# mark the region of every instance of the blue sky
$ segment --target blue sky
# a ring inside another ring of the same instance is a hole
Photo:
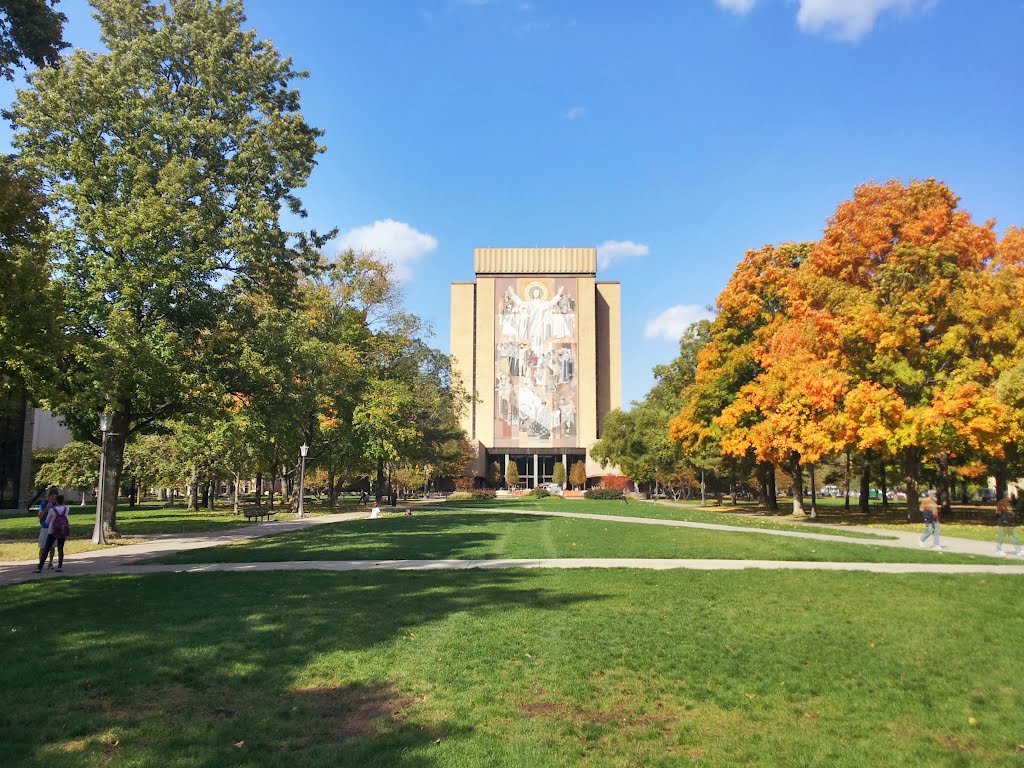
[[[313,227],[341,229],[343,243],[382,248],[405,277],[407,304],[435,327],[435,345],[448,350],[449,281],[472,279],[472,249],[482,246],[603,246],[600,278],[623,283],[624,399],[641,399],[651,384],[650,368],[675,356],[679,330],[714,300],[745,251],[765,243],[817,238],[834,207],[863,181],[936,177],[949,184],[979,221],[994,217],[998,230],[1024,222],[1024,1],[1008,0],[651,0],[640,3],[582,0],[375,0],[247,0],[248,22],[312,76],[301,84],[306,119],[326,131],[327,150],[303,195]],[[96,49],[96,28],[83,1],[64,0],[69,42]]]

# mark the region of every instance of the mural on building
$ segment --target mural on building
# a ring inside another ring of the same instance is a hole
[[[576,446],[577,372],[576,282],[572,278],[501,278],[495,281],[496,310],[495,347],[495,446],[509,447],[546,445],[558,447]]]

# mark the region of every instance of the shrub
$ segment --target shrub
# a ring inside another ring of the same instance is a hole
[[[629,482],[629,478],[619,475],[612,475],[608,474],[603,476],[602,481],[602,487],[620,492],[626,488]]]
[[[542,498],[551,496],[551,494],[546,488],[536,487],[531,490],[529,495],[533,497]]]
[[[588,489],[585,493],[585,498],[589,500],[621,500],[623,491],[607,488]]]
[[[474,497],[471,491],[458,490],[449,494],[446,499],[450,501],[472,500]]]
[[[471,498],[476,499],[496,499],[496,493],[494,490],[484,489],[478,489],[471,492]]]

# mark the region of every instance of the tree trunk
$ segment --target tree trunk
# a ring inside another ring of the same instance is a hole
[[[129,486],[128,491],[128,501],[129,509],[134,509],[136,505],[136,480],[133,478]]]
[[[257,508],[261,506],[263,493],[262,492],[262,485],[263,477],[262,472],[257,472],[255,481],[256,485],[255,489],[256,497],[255,504]]]
[[[268,507],[273,510],[274,504],[274,499],[277,481],[277,471],[278,467],[276,463],[272,463],[270,470],[270,485],[268,499]]]
[[[188,485],[188,512],[198,512],[199,508],[199,480],[197,472],[193,472]]]
[[[82,488],[81,493],[81,506],[85,506],[86,504],[86,490]]]
[[[939,462],[938,495],[938,499],[941,509],[941,516],[948,518],[951,512],[951,499],[952,495],[949,471],[949,459],[948,454],[942,453],[939,457]]]
[[[333,508],[337,502],[337,493],[335,471],[332,465],[328,470],[328,478],[327,480],[329,492],[328,501],[330,507]]]
[[[778,511],[778,500],[776,482],[775,463],[768,463],[768,489],[769,509]]]
[[[758,486],[759,505],[763,508],[768,508],[768,471],[769,465],[764,462],[759,462],[756,467],[756,471]]]
[[[850,501],[851,469],[851,459],[850,452],[847,450],[846,455],[845,480],[844,489],[844,508],[845,514],[849,515]]]
[[[859,510],[863,513],[870,516],[870,462],[869,457],[866,452],[862,459],[862,468],[860,482]]]
[[[236,472],[234,476],[233,491],[233,514],[237,516],[240,512],[239,505],[239,487],[241,478],[239,473]]]
[[[383,459],[379,459],[377,463],[375,497],[379,505],[383,497],[383,488],[385,480],[384,475],[384,463]]]
[[[202,492],[201,505],[205,508],[209,508],[210,504],[210,485],[208,481],[202,484]]]
[[[919,491],[919,482],[921,463],[921,450],[915,447],[903,450],[903,458],[907,498],[907,520],[916,521],[920,516]]]
[[[883,512],[889,511],[890,507],[888,497],[887,474],[887,469],[885,460],[880,457],[879,464],[880,483],[881,495],[881,503]]]
[[[810,470],[811,498],[811,512],[810,516],[813,520],[817,518],[816,497],[815,465],[811,464],[809,468]]]
[[[793,483],[792,485],[793,509],[792,515],[801,516],[805,515],[803,503],[803,479],[802,466],[800,462],[800,455],[794,451],[791,458],[792,464]]]
[[[126,405],[113,411],[111,431],[107,433],[104,461],[104,476],[99,480],[103,485],[103,503],[102,518],[105,533],[116,533],[116,515],[119,489],[124,463],[124,453],[130,422],[130,410]]]
[[[1007,464],[1004,460],[1000,460],[993,465],[995,484],[995,493],[997,500],[1007,496],[1008,478]]]

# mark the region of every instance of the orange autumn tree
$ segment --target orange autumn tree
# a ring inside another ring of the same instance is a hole
[[[811,315],[787,318],[762,343],[756,353],[763,370],[756,378],[741,389],[735,401],[714,421],[722,429],[722,452],[738,456],[752,450],[758,461],[788,466],[793,476],[793,514],[803,514],[803,466],[817,464],[822,458],[845,450],[848,430],[840,406],[848,388],[848,376],[839,369],[835,359],[835,346],[828,343],[828,335]]]
[[[709,342],[699,354],[695,381],[683,393],[683,408],[670,423],[670,437],[681,444],[684,453],[703,458],[720,455],[756,459],[753,448],[739,449],[739,443],[730,443],[729,453],[723,451],[722,439],[730,440],[716,419],[737,398],[743,387],[755,380],[763,369],[758,351],[788,316],[792,277],[809,253],[813,243],[768,245],[747,252],[716,302],[717,315],[711,325]],[[769,459],[761,459],[757,471],[762,503],[776,509],[774,471]],[[738,425],[748,427],[759,418],[756,410],[735,413]]]
[[[1002,436],[1003,457],[995,461],[992,468],[996,483],[996,494],[1001,497],[1006,494],[1008,477],[1024,477],[1024,331],[1024,228],[1010,226],[997,246],[996,256],[990,267],[995,295],[1005,300],[1003,310],[998,312],[998,327],[1003,336],[1003,346],[1013,348],[1009,354],[994,356],[993,364],[999,371],[996,387],[997,400],[1010,411],[1009,427]]]
[[[936,461],[941,482],[953,454],[963,450],[998,459],[1004,452],[997,436],[1009,430],[1008,411],[997,402],[994,384],[999,372],[992,360],[1008,351],[1008,337],[1001,316],[1005,309],[1005,295],[993,293],[991,267],[997,246],[992,222],[977,224],[958,205],[959,199],[944,185],[931,179],[903,184],[896,181],[858,186],[852,200],[841,203],[806,263],[807,280],[818,287],[809,298],[809,308],[832,318],[831,327],[836,330],[837,359],[857,395],[845,410],[854,413],[852,441],[862,445],[884,435],[886,449],[901,462],[908,494],[908,512],[913,515],[918,510],[918,486],[924,462]],[[862,408],[865,393],[872,394],[873,406]],[[939,489],[948,503],[948,491],[940,481]]]

